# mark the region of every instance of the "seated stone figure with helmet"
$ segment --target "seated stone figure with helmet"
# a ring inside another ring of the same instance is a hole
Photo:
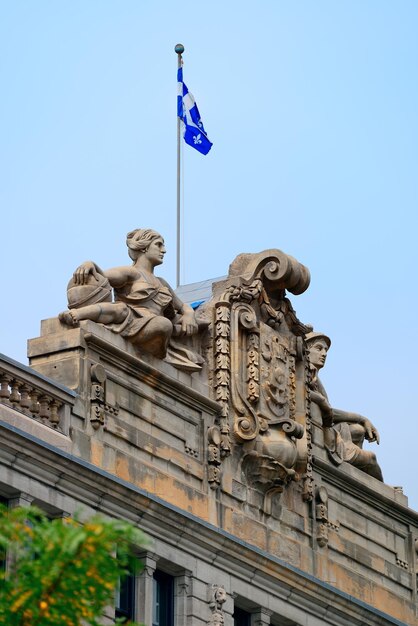
[[[338,465],[344,461],[349,463],[379,480],[383,481],[382,471],[373,452],[368,450],[364,450],[362,446],[365,439],[371,442],[379,443],[379,433],[370,420],[363,416],[331,407],[325,389],[318,376],[318,371],[324,366],[331,341],[324,333],[310,332],[305,336],[311,370],[310,391],[311,401],[319,407],[324,428],[324,443],[331,460]]]

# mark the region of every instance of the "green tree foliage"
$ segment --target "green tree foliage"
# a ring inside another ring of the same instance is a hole
[[[132,525],[120,520],[110,520],[96,515],[84,524],[73,518],[49,520],[41,511],[32,507],[8,510],[0,506],[0,548],[10,564],[9,571],[1,575],[0,588],[0,624],[6,626],[98,626],[105,607],[114,603],[114,593],[119,581],[132,567],[135,561],[132,555],[132,546],[144,546],[148,544],[144,534]]]

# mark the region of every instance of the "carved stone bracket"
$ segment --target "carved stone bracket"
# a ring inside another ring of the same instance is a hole
[[[106,378],[107,378],[105,370],[103,366],[99,364],[93,364],[90,371],[91,375],[90,396],[90,421],[94,429],[96,430],[104,425],[105,418],[105,414],[117,415],[119,411],[119,407],[116,405],[111,405],[106,402],[105,387]]]
[[[223,606],[227,598],[226,592],[223,586],[212,584],[208,589],[208,600],[209,608],[211,612],[211,616],[207,622],[207,626],[224,626],[224,615]]]
[[[216,489],[220,485],[221,469],[220,471],[221,459],[220,447],[221,439],[221,432],[218,426],[213,426],[208,429],[208,481],[212,489]]]
[[[316,489],[315,496],[315,517],[317,524],[316,540],[320,547],[324,547],[328,545],[329,533],[330,529],[336,532],[339,530],[339,522],[330,522],[328,515],[328,493],[325,487],[321,486]]]
[[[328,493],[324,486],[316,489],[315,508],[315,518],[317,522],[317,530],[316,539],[319,546],[323,547],[328,544]]]

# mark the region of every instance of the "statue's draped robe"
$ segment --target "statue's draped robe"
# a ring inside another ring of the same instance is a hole
[[[114,288],[115,302],[124,302],[128,308],[128,315],[122,323],[109,325],[112,331],[121,335],[134,342],[135,338],[151,320],[160,315],[171,320],[175,329],[176,321],[180,322],[180,317],[176,312],[173,302],[173,294],[165,280],[147,272],[139,271],[138,277],[134,282],[119,288]],[[175,366],[191,371],[199,371],[204,361],[201,356],[171,338],[168,345],[165,360]]]
[[[352,440],[349,424],[346,422],[340,422],[329,427],[324,427],[324,443],[328,453],[332,460],[338,465],[345,461],[346,462],[353,464],[360,451],[360,449]],[[324,387],[317,376],[311,384],[312,389],[323,395],[328,402],[328,397]]]

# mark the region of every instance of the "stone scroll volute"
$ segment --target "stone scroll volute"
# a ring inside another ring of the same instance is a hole
[[[212,298],[205,307],[204,315],[211,321],[212,348],[209,352],[210,368],[213,373],[214,396],[222,408],[219,420],[219,454],[216,461],[216,471],[209,471],[209,480],[215,488],[221,481],[220,459],[227,457],[235,445],[242,449],[242,469],[248,482],[265,493],[267,500],[272,491],[280,491],[289,481],[309,474],[310,433],[306,361],[303,357],[303,337],[308,329],[298,320],[286,293],[300,294],[308,288],[310,277],[308,269],[291,257],[278,250],[267,250],[258,254],[241,254],[231,264],[227,280],[215,284]]]

